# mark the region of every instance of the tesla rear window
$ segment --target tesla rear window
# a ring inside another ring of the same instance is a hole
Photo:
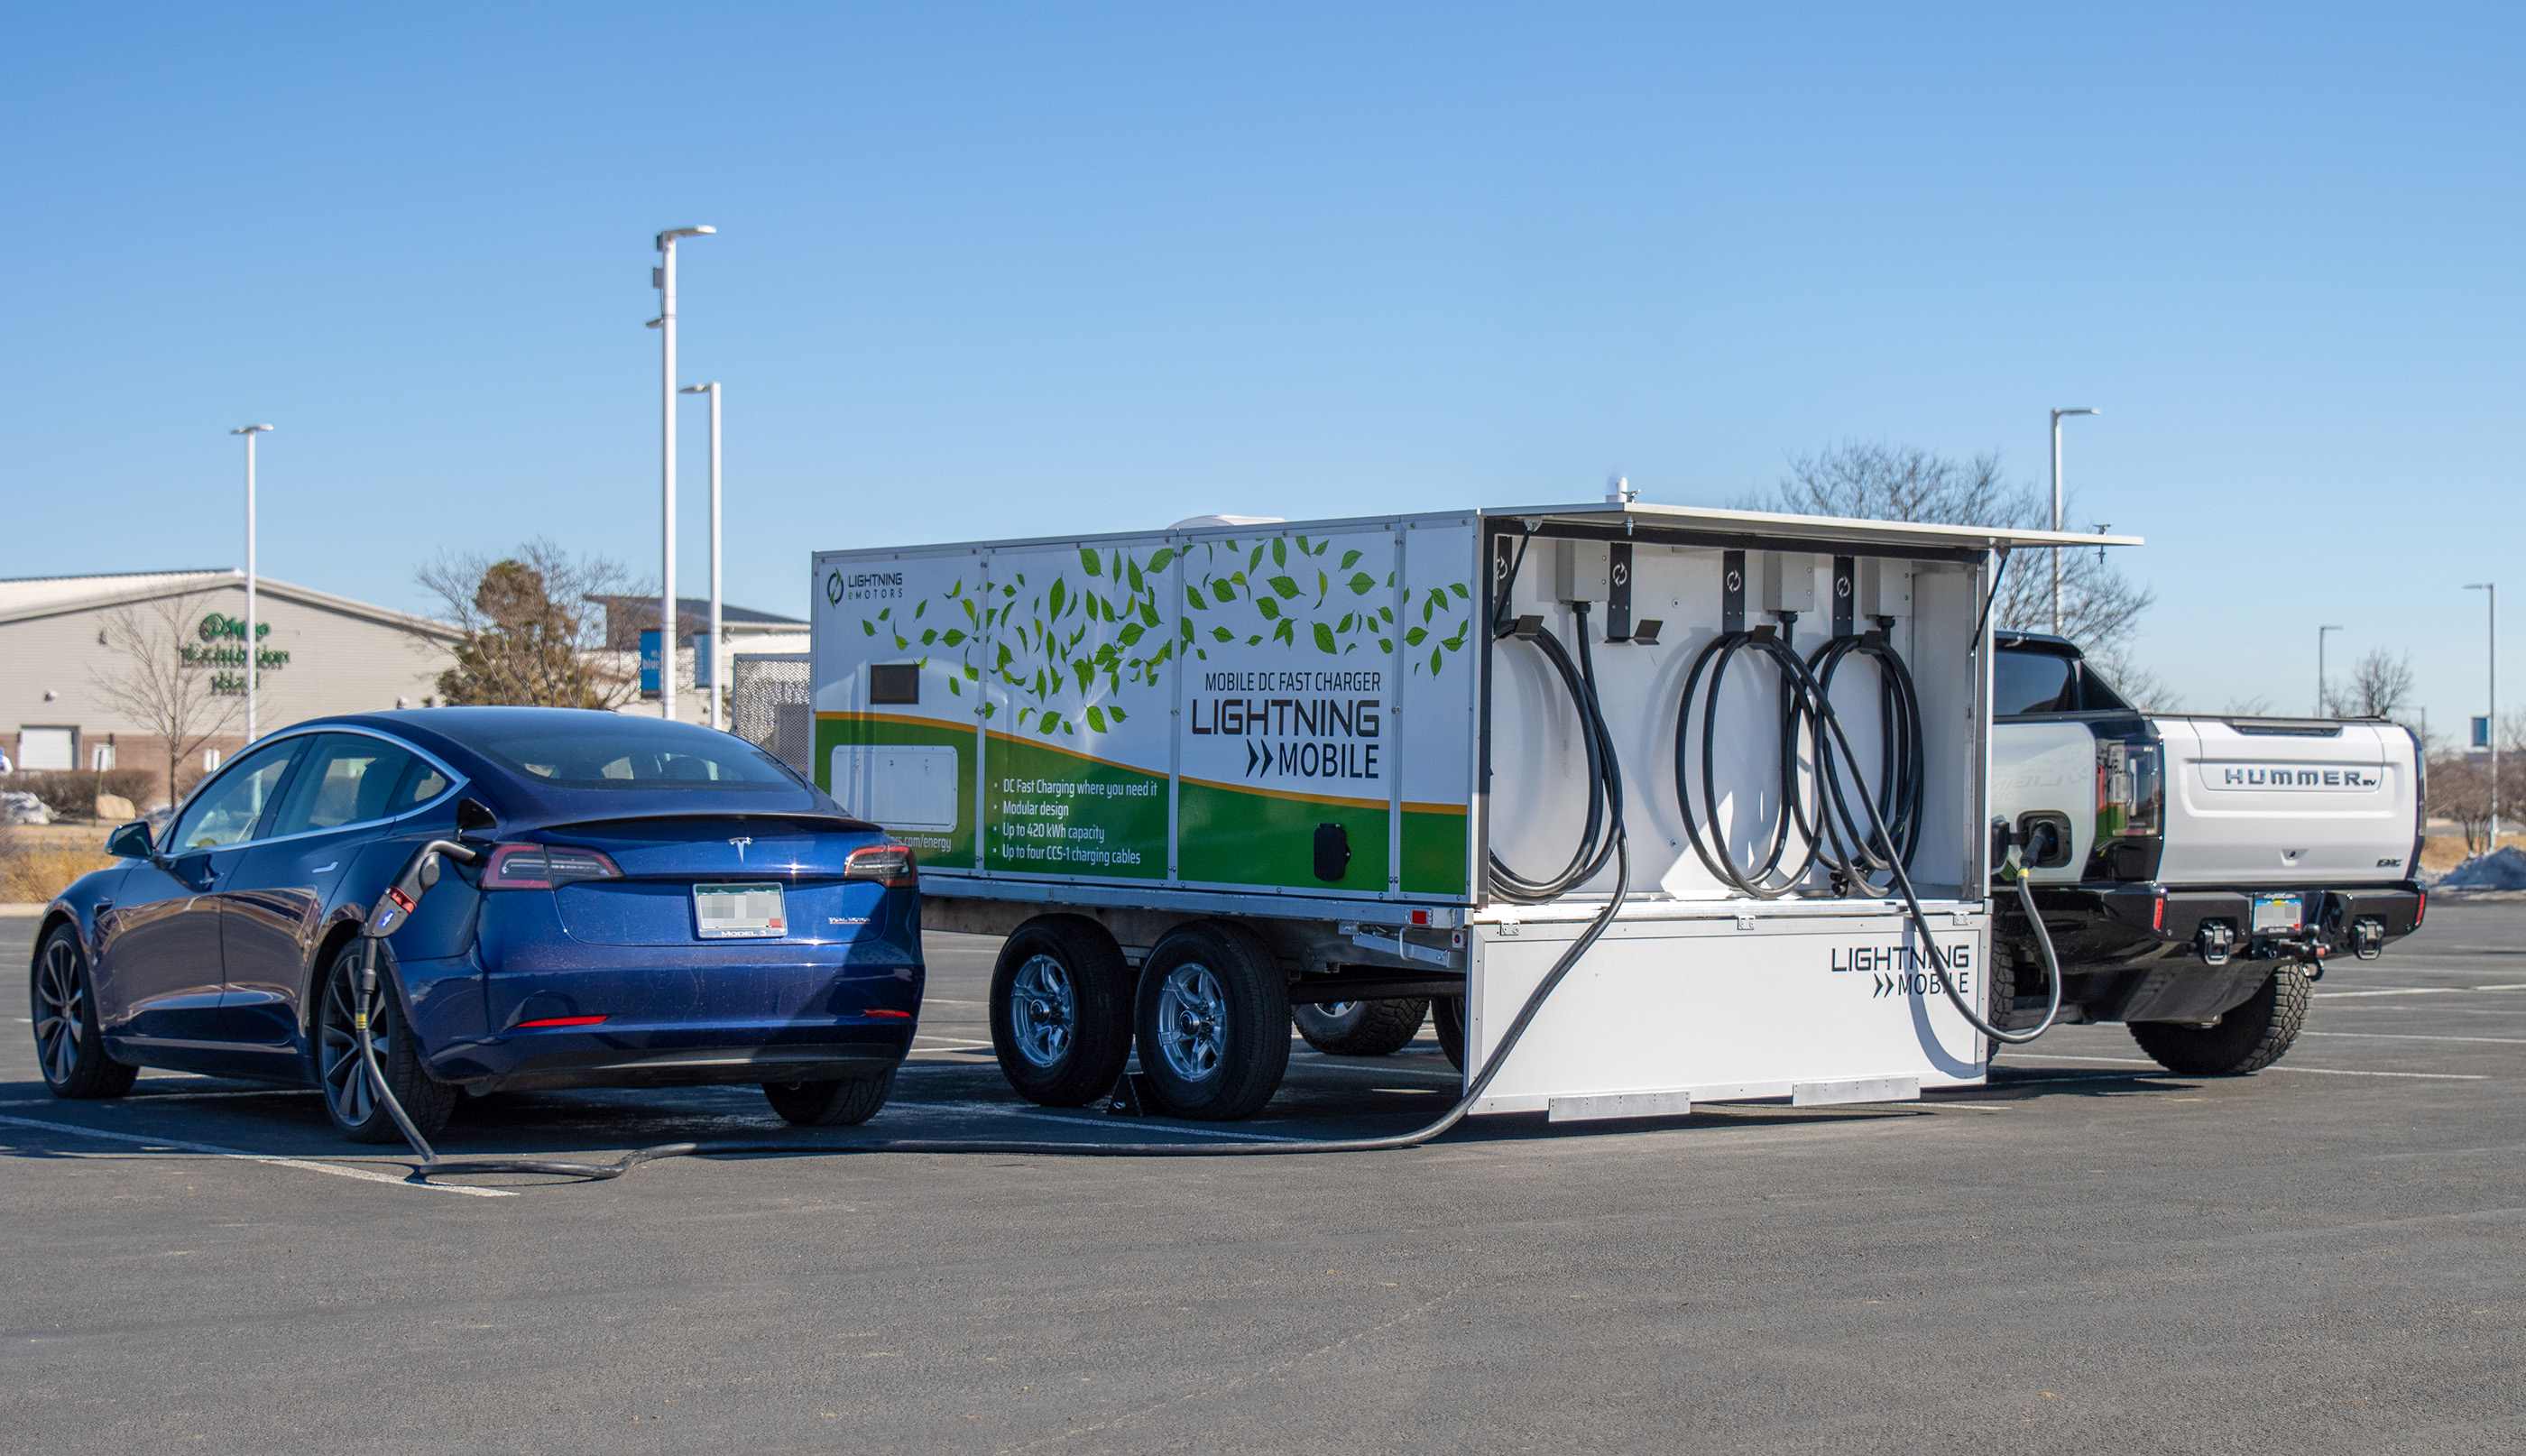
[[[563,786],[593,789],[654,789],[680,786],[796,789],[801,781],[775,759],[734,736],[630,720],[623,725],[559,731],[522,731],[478,739],[477,748],[518,773]]]

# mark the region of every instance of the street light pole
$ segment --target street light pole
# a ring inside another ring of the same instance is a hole
[[[2495,851],[2499,848],[2500,823],[2499,773],[2500,733],[2497,682],[2497,588],[2495,582],[2467,583],[2466,589],[2481,589],[2487,592],[2489,691],[2490,697],[2487,722],[2491,771],[2489,848]]]
[[[709,402],[709,627],[710,686],[708,702],[708,726],[721,728],[722,672],[725,656],[721,649],[722,631],[722,387],[717,380],[682,388],[682,393],[707,395]]]
[[[256,466],[256,435],[274,429],[270,424],[255,424],[230,430],[231,434],[245,437],[245,536],[246,540],[245,616],[246,717],[244,738],[250,745],[257,737],[258,644]]]
[[[661,230],[655,237],[661,263],[653,270],[653,284],[660,292],[660,316],[651,324],[662,331],[662,564],[659,683],[661,716],[672,721],[676,715],[677,642],[680,625],[676,581],[677,360],[676,245],[682,238],[715,234],[714,226],[697,225]]]
[[[2066,416],[2091,416],[2100,414],[2100,410],[2085,407],[2053,408],[2050,412],[2051,505],[2050,528],[2057,532],[2063,528],[2064,503],[2061,463],[2061,421]],[[2061,548],[2056,546],[2050,550],[2051,572],[2051,629],[2056,636],[2062,632],[2064,622]]]
[[[2324,625],[2319,627],[2318,677],[2318,689],[2313,717],[2321,718],[2327,716],[2327,693],[2328,683],[2325,653],[2327,633],[2347,629],[2339,625]]]

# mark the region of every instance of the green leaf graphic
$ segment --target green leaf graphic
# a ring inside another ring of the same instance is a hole
[[[1345,552],[1341,558],[1337,570],[1346,572],[1351,571],[1363,557],[1364,552],[1354,549]]]
[[[1429,635],[1427,628],[1415,626],[1409,628],[1404,635],[1404,640],[1407,646],[1418,647]]]
[[[1286,538],[1275,537],[1271,543],[1271,551],[1275,567],[1286,567],[1288,554]]]
[[[1430,671],[1434,678],[1441,673],[1444,656],[1443,649],[1434,649],[1430,664]]]
[[[874,637],[878,632],[874,622],[865,620],[860,623],[865,635]]]
[[[1374,588],[1376,584],[1373,578],[1366,573],[1355,573],[1349,579],[1347,583],[1354,594],[1365,595]]]
[[[1224,627],[1214,627],[1211,633],[1214,639],[1223,643],[1233,640],[1235,635],[1230,629]]]
[[[926,611],[927,600],[925,599],[916,604],[914,615],[916,620],[922,617]]]
[[[1390,638],[1381,636],[1377,639],[1379,648],[1382,654],[1391,655],[1394,649]]]
[[[1129,575],[1128,578],[1133,591],[1138,593],[1146,590],[1145,579],[1138,562],[1126,558]]]
[[[1330,654],[1337,652],[1337,641],[1333,628],[1325,624],[1319,623],[1314,625],[1313,633],[1315,643],[1320,651]]]
[[[1163,572],[1178,555],[1174,548],[1162,547],[1152,553],[1146,569],[1151,573]]]
[[[1063,606],[1066,599],[1066,586],[1062,579],[1056,578],[1049,590],[1049,603],[1048,620],[1057,620],[1062,614]]]
[[[1099,707],[1091,706],[1086,709],[1084,717],[1090,729],[1100,733],[1106,730],[1105,715]]]
[[[1098,554],[1093,550],[1083,548],[1079,552],[1084,572],[1090,577],[1098,577],[1102,575],[1102,566]]]
[[[1224,605],[1232,601],[1235,596],[1235,588],[1232,581],[1224,579],[1212,583],[1212,594],[1217,602]]]
[[[1268,578],[1267,584],[1283,598],[1294,598],[1300,594],[1301,588],[1293,578],[1285,575],[1279,575]]]
[[[1279,602],[1269,597],[1258,597],[1255,601],[1256,608],[1266,620],[1280,619],[1281,609]]]

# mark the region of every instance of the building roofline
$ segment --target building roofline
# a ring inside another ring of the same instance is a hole
[[[15,610],[0,609],[0,626],[130,605],[170,597],[190,595],[243,583],[243,573],[232,569],[214,569],[208,573],[123,591],[111,591],[73,600],[48,602]],[[257,577],[257,592],[362,619],[449,644],[463,639],[463,631],[445,623],[381,607],[267,577]],[[100,576],[125,577],[140,574],[119,573]]]

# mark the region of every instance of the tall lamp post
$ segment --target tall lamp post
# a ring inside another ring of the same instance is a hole
[[[2051,511],[2051,529],[2057,532],[2063,528],[2064,504],[2061,463],[2061,422],[2065,417],[2099,415],[2101,410],[2086,407],[2050,409]],[[2060,547],[2051,547],[2051,629],[2056,636],[2063,631],[2063,578]]]
[[[661,230],[655,240],[661,261],[653,271],[653,284],[661,294],[660,316],[651,325],[662,331],[662,555],[660,674],[661,716],[672,721],[676,715],[677,641],[680,628],[676,583],[677,354],[677,245],[682,238],[715,234],[715,226],[696,225]]]
[[[2500,823],[2499,773],[2500,733],[2497,683],[2497,588],[2494,582],[2466,583],[2465,589],[2480,589],[2487,593],[2489,688],[2490,698],[2487,720],[2491,774],[2489,848],[2495,851],[2499,848]]]
[[[258,643],[256,477],[256,435],[273,430],[271,424],[254,424],[230,430],[231,434],[245,437],[245,644],[246,689],[245,739],[249,744],[257,738]]]
[[[682,393],[707,395],[709,402],[709,567],[708,652],[710,661],[708,710],[708,727],[721,728],[722,668],[725,659],[722,649],[722,478],[721,468],[722,385],[713,380],[682,388]]]
[[[2328,679],[2326,670],[2326,640],[2329,633],[2347,629],[2339,625],[2323,625],[2319,627],[2318,663],[2318,689],[2313,717],[2321,718],[2327,715]]]

